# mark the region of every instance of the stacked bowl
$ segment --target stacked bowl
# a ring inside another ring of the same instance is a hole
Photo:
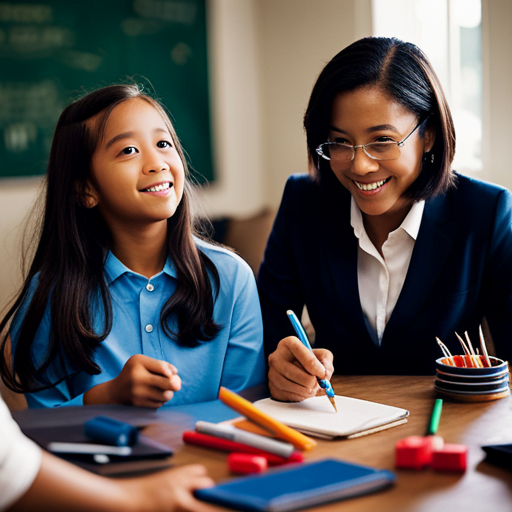
[[[436,391],[439,395],[459,401],[470,402],[478,402],[494,400],[508,396],[510,393],[509,382],[509,370],[507,362],[490,355],[491,367],[474,367],[454,366],[450,364],[453,359],[444,357],[436,360],[436,376],[434,382],[434,386]]]

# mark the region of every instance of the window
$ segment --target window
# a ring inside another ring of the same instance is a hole
[[[418,45],[427,55],[438,75],[450,105],[454,120],[457,137],[457,150],[453,166],[457,171],[468,174],[477,173],[482,170],[482,55],[481,32],[481,0],[372,0],[373,32],[376,36],[394,36]]]

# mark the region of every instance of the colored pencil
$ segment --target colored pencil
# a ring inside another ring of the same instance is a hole
[[[317,443],[312,439],[297,431],[285,425],[267,414],[262,412],[250,402],[232,391],[224,387],[220,387],[219,395],[219,399],[225,404],[262,427],[270,431],[277,437],[291,443],[298,449],[303,450],[309,450],[315,447]]]

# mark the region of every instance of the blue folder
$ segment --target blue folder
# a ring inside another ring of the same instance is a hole
[[[269,512],[293,511],[372,492],[395,483],[395,476],[392,472],[332,459],[325,459],[317,462],[284,466],[259,475],[241,478],[209,488],[195,491],[195,496],[199,499],[240,511]]]

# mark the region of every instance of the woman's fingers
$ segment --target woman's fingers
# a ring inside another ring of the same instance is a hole
[[[300,401],[316,395],[317,389],[316,378],[314,381],[313,387],[311,388],[305,386],[289,380],[272,368],[269,368],[269,387],[272,397],[278,400],[287,401]]]
[[[298,361],[304,370],[306,372],[316,377],[323,378],[325,374],[325,369],[322,364],[311,350],[302,344],[298,338],[294,336],[286,337],[279,343],[278,348],[281,347],[284,353],[285,358],[290,361]]]
[[[318,390],[318,386],[316,377],[325,375],[325,369],[312,352],[300,342],[298,338],[292,336],[281,340],[275,352],[269,356],[269,387],[273,397],[280,400],[297,401],[314,396]]]
[[[333,356],[332,352],[326,349],[313,349],[314,354],[316,358],[320,361],[323,366],[325,370],[325,375],[323,378],[330,380],[334,372],[333,360]]]

